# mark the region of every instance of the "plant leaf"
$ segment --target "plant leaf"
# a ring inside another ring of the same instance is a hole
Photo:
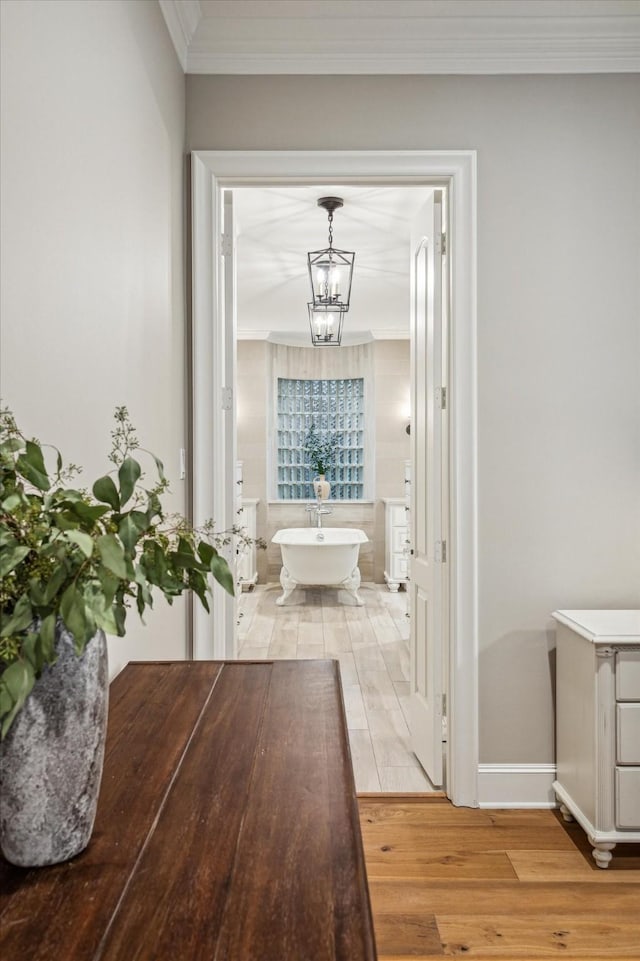
[[[14,541],[14,544],[4,547],[0,559],[0,577],[4,577],[18,566],[18,564],[30,553],[31,547],[20,545]]]
[[[179,537],[178,548],[171,556],[173,566],[175,571],[198,569],[203,570],[208,570],[208,565],[204,565],[195,555],[190,543],[184,537]]]
[[[75,529],[70,529],[65,532],[65,538],[79,547],[85,557],[90,558],[93,552],[94,544],[93,538],[88,534]]]
[[[121,598],[114,603],[113,608],[113,613],[117,629],[117,636],[124,636],[125,634],[126,608]]]
[[[113,606],[98,608],[94,606],[94,612],[97,624],[102,630],[111,635],[118,636],[120,632],[115,616]]]
[[[124,506],[132,495],[136,484],[141,474],[141,468],[137,461],[130,457],[126,457],[120,466],[118,474],[120,486],[120,507]]]
[[[32,441],[26,441],[26,451],[17,458],[16,467],[19,472],[39,490],[46,491],[50,489],[50,483],[45,466],[41,448],[38,444]]]
[[[52,515],[52,523],[61,531],[66,531],[79,528],[78,527],[79,520],[77,516],[69,511],[60,511]]]
[[[212,545],[205,541],[201,541],[197,547],[197,552],[204,564],[206,564],[209,569],[211,560],[214,556],[217,556],[217,551]]]
[[[67,569],[63,566],[58,566],[54,571],[44,590],[43,600],[45,604],[49,604],[58,593],[65,581],[67,576]]]
[[[18,660],[7,667],[0,678],[0,703],[4,716],[0,736],[5,737],[16,715],[22,707],[35,682],[35,676],[31,664],[26,660]]]
[[[22,644],[22,653],[24,658],[30,663],[35,674],[41,671],[43,666],[43,661],[41,649],[40,639],[38,633],[30,632],[27,635]]]
[[[42,643],[42,650],[45,660],[49,663],[55,662],[55,637],[56,615],[53,613],[46,616],[42,621],[39,631]]]
[[[108,633],[114,635],[118,633],[118,628],[115,619],[112,607],[112,598],[106,600],[101,584],[99,580],[94,580],[85,586],[84,595],[85,603],[88,605],[95,619],[97,626],[101,628]]]
[[[3,617],[0,633],[0,637],[9,637],[23,631],[29,626],[33,619],[32,607],[28,596],[24,593],[18,600],[12,613],[5,620]]]
[[[0,446],[0,454],[10,454],[22,449],[24,443],[18,438],[8,437]]]
[[[105,607],[110,607],[112,603],[120,583],[118,578],[110,571],[105,568],[99,568],[97,572],[97,576],[101,586]]]
[[[16,492],[12,492],[2,503],[2,509],[8,513],[12,512],[15,508],[21,504],[23,499],[21,495]]]
[[[122,545],[112,533],[107,535],[103,535],[97,539],[96,544],[103,563],[106,568],[118,577],[127,580],[128,574],[124,552]]]
[[[105,475],[97,480],[92,487],[93,493],[97,500],[103,503],[107,503],[112,509],[116,511],[120,509],[120,500],[117,489],[113,480],[109,475]]]
[[[205,577],[198,570],[191,570],[189,577],[189,586],[196,594],[207,612],[210,613],[210,608],[206,594],[208,587]]]
[[[149,528],[149,520],[146,513],[138,510],[131,510],[129,515],[140,533],[146,532]]]
[[[77,515],[80,520],[92,524],[106,514],[110,508],[97,505],[90,505],[81,501],[70,505],[70,509]]]
[[[164,482],[166,479],[165,477],[163,464],[161,460],[155,455],[151,454],[155,462],[158,473],[159,479]]]
[[[221,556],[217,555],[211,559],[210,566],[211,572],[216,580],[230,595],[234,596],[234,583],[232,574],[225,560]]]
[[[118,528],[118,534],[126,551],[132,556],[135,546],[140,536],[140,532],[135,522],[129,513],[122,518]]]
[[[60,614],[67,628],[74,637],[77,652],[80,653],[93,633],[94,624],[89,616],[83,596],[73,583],[65,590],[60,605]]]

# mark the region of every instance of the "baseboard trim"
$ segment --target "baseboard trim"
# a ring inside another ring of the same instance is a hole
[[[478,768],[478,795],[480,808],[552,808],[557,806],[556,798],[552,786],[556,776],[556,766],[552,764],[480,764]]]

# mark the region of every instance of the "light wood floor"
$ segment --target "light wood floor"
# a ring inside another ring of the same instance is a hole
[[[240,624],[238,638],[240,659],[336,657],[340,662],[343,690],[357,791],[376,792],[423,792],[434,790],[410,749],[406,716],[409,685],[409,666],[407,596],[404,592],[392,593],[383,585],[366,583],[359,590],[365,606],[357,607],[347,592],[329,588],[297,589],[284,607],[277,607],[275,602],[282,592],[279,584],[257,585],[252,591],[242,593],[239,599]]]
[[[366,861],[380,961],[407,961],[411,958],[434,959],[449,957],[527,961],[560,957],[583,960],[640,958],[640,844],[617,846],[609,869],[596,868],[584,832],[577,824],[565,824],[556,812],[545,810],[484,810],[453,807],[448,800],[433,795],[421,798],[362,796],[359,801]]]

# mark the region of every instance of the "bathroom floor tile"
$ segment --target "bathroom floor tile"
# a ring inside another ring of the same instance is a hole
[[[363,671],[359,669],[359,676],[365,704],[367,710],[395,710],[399,709],[399,705],[392,681],[386,671]]]
[[[239,650],[238,659],[240,660],[269,660],[268,649],[245,646]]]
[[[409,730],[402,710],[371,710],[367,712],[368,721],[371,733],[376,736],[389,735],[396,735],[403,738],[409,738]]]
[[[352,648],[351,639],[347,626],[343,623],[325,623],[323,627],[325,649],[327,654],[332,656],[344,652],[351,652]]]
[[[368,730],[349,730],[349,736],[356,789],[361,792],[380,791],[381,786],[370,737]]]
[[[269,645],[268,656],[275,659],[296,659],[297,655],[297,637],[290,639],[280,637],[276,634]]]
[[[300,621],[298,628],[298,645],[319,645],[324,649],[324,632],[322,622],[308,622]]]
[[[382,791],[391,793],[418,792],[428,792],[436,790],[420,767],[398,767],[383,767],[378,769],[379,777]]]
[[[368,730],[368,720],[359,684],[351,685],[347,684],[343,684],[343,695],[348,728],[353,729]]]
[[[359,685],[359,680],[354,657],[352,652],[338,652],[334,655],[340,664],[340,668],[341,678],[343,686],[348,685]]]
[[[311,659],[334,658],[340,662],[341,678],[356,787],[359,792],[426,792],[434,790],[411,751],[407,722],[409,697],[409,620],[406,616],[408,598],[405,592],[390,593],[385,585],[364,583],[358,591],[365,604],[357,607],[352,596],[344,590],[310,587],[296,589],[284,606],[275,603],[282,593],[279,584],[270,583],[241,594],[238,599],[238,642],[240,659],[262,660],[272,658]]]
[[[374,671],[384,673],[387,671],[386,664],[380,648],[376,645],[370,643],[367,647],[358,648],[354,648],[354,658],[359,672]]]
[[[324,659],[326,655],[323,644],[306,644],[298,643],[297,650],[296,659]]]

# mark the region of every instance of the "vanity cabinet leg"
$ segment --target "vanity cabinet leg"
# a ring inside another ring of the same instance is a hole
[[[567,807],[567,806],[561,803],[560,806],[560,811],[564,821],[567,822],[573,822],[574,818],[571,812]]]
[[[612,858],[612,852],[616,845],[616,842],[610,842],[596,841],[591,837],[589,837],[589,841],[593,848],[592,855],[598,867],[603,869],[607,868]]]

